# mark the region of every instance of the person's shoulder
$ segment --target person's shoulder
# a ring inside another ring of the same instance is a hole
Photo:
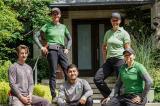
[[[126,64],[122,64],[124,65],[121,65],[120,69],[120,73],[123,72],[127,65]]]
[[[66,80],[64,83],[60,85],[61,90],[62,89],[67,88],[68,82]]]
[[[15,68],[17,64],[18,63],[14,63],[10,65],[9,68]]]
[[[78,81],[82,83],[83,84],[88,83],[88,81],[84,79],[78,78]]]
[[[105,32],[108,33],[112,32],[112,29],[110,29]]]
[[[26,63],[24,64],[28,69],[32,70],[32,67]]]
[[[118,28],[121,29],[119,30],[125,34],[130,34],[122,27]]]
[[[134,65],[137,67],[138,66],[142,66],[144,65],[136,61],[134,61]]]
[[[143,64],[140,63],[135,61],[135,67],[140,68],[145,68]]]
[[[60,22],[60,26],[66,28],[66,25],[61,23]]]
[[[12,64],[9,66],[9,71],[11,71],[15,70],[18,64],[16,62]]]

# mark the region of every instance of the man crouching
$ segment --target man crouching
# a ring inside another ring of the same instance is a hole
[[[57,103],[58,103],[59,106],[93,106],[93,99],[91,97],[93,94],[93,92],[89,84],[86,80],[78,78],[78,74],[79,74],[77,67],[73,64],[72,64],[68,66],[67,70],[67,74],[68,78],[66,82],[62,85],[60,86],[60,90]]]

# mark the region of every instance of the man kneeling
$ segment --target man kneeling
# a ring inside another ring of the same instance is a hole
[[[68,66],[67,71],[68,80],[62,85],[60,86],[60,90],[57,103],[58,103],[59,106],[93,106],[93,99],[91,97],[93,94],[93,92],[89,84],[86,80],[78,78],[78,74],[79,74],[77,67],[73,64],[72,64]]]

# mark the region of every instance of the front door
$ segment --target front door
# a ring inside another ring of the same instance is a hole
[[[72,45],[73,53],[73,63],[77,65],[80,73],[80,76],[93,76],[96,72],[99,67],[103,64],[102,58],[101,47],[103,40],[104,35],[106,30],[110,28],[107,26],[111,26],[109,22],[110,22],[109,19],[98,19],[96,20],[72,20],[73,32],[72,39],[73,37],[73,47]]]

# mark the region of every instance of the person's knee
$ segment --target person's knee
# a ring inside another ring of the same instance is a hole
[[[103,79],[100,75],[96,74],[93,79],[93,80],[95,84],[99,84],[103,82]]]
[[[93,98],[92,97],[88,97],[87,100],[87,104],[93,104]]]
[[[118,99],[114,97],[112,99],[111,97],[111,101],[110,99],[107,103],[102,104],[102,106],[120,106],[120,103]]]
[[[64,100],[60,98],[58,98],[57,103],[58,106],[65,106],[66,103],[65,100]]]

